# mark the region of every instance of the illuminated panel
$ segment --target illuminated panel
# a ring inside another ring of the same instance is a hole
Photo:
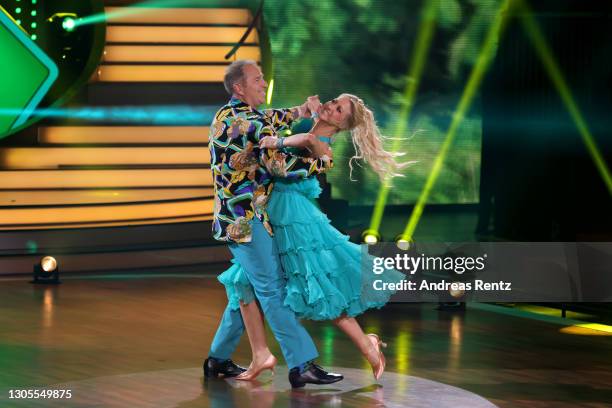
[[[24,124],[30,116],[32,111],[40,102],[58,76],[59,70],[50,58],[32,41],[35,37],[30,38],[26,32],[22,30],[4,9],[0,6],[0,47],[2,58],[0,65],[0,86],[1,92],[0,109],[9,109],[20,113],[0,115],[0,135]],[[15,10],[19,9],[21,15],[21,7],[17,7]]]
[[[120,165],[124,164],[139,165],[206,164],[210,162],[210,152],[208,147],[121,147],[117,148],[111,147],[63,147],[25,148],[18,147],[14,148],[5,148],[0,151],[0,165],[6,169],[37,169],[54,168],[64,165],[78,166],[107,165]]]
[[[205,126],[165,127],[143,127],[134,126],[130,127],[108,126],[82,127],[76,126],[40,127],[39,134],[39,142],[45,144],[98,144],[102,143],[115,144],[134,144],[139,143],[146,144],[169,143],[208,143],[209,127]]]
[[[0,171],[0,189],[42,189],[65,188],[129,188],[152,187],[163,187],[170,186],[175,187],[212,186],[212,173],[210,169],[136,169],[134,170],[78,170],[16,171]]]
[[[133,8],[105,7],[107,23],[129,23],[180,24],[213,24],[236,25],[248,25],[251,21],[251,14],[247,9],[213,8],[145,8],[143,7]]]
[[[152,201],[164,201],[202,197],[208,197],[213,195],[213,187],[206,187],[200,188],[154,189],[80,190],[38,191],[17,191],[3,192],[0,196],[0,206],[10,206],[14,207],[32,205],[49,205],[119,203],[141,202]]]
[[[190,217],[167,217],[158,219],[136,220],[131,220],[120,222],[115,221],[107,222],[74,223],[68,224],[62,224],[30,225],[20,226],[12,225],[5,227],[0,226],[0,230],[8,230],[12,231],[19,230],[46,230],[64,228],[92,228],[125,226],[144,225],[152,225],[178,223],[209,221],[213,219],[213,214],[205,215]]]
[[[160,27],[152,26],[107,26],[106,43],[124,42],[143,43],[237,43],[245,32],[244,27],[168,27],[164,26]],[[251,43],[256,43],[258,39],[256,30],[252,30],[247,38],[246,42]]]
[[[99,81],[118,82],[222,82],[226,66],[150,66],[128,65],[104,65],[99,67],[96,79]]]
[[[214,199],[199,199],[180,202],[128,205],[81,206],[61,207],[0,209],[1,227],[7,227],[11,225],[65,223],[81,222],[79,223],[118,221],[125,221],[133,219],[161,218],[172,217],[194,216],[212,214]]]
[[[210,62],[226,63],[225,55],[232,49],[232,46],[128,46],[110,45],[105,48],[103,60],[107,62]],[[259,62],[261,58],[260,54],[260,50],[258,46],[241,46],[236,53],[236,59],[251,59]]]

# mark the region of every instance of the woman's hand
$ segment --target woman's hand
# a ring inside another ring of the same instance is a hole
[[[318,113],[321,106],[321,104],[318,94],[313,96],[309,96],[303,104],[298,107],[298,110],[301,117],[308,118],[312,118],[313,114]]]
[[[278,137],[274,136],[266,136],[260,140],[259,145],[260,148],[275,149],[276,149],[277,144],[278,140]]]
[[[318,114],[318,112],[321,106],[321,103],[318,95],[314,95],[316,96],[311,96],[307,98],[306,104],[309,112],[309,117],[312,117],[314,113]]]

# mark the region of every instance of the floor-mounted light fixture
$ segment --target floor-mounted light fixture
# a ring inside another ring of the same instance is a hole
[[[33,281],[30,283],[41,284],[57,284],[61,283],[59,279],[59,269],[57,260],[51,256],[46,256],[41,259],[39,263],[35,264],[33,268]]]

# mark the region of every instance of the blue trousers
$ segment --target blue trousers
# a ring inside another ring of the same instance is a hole
[[[258,299],[265,317],[272,331],[280,346],[285,359],[289,368],[293,368],[318,357],[318,353],[312,339],[300,323],[295,314],[289,307],[284,305],[285,293],[285,284],[277,247],[273,239],[267,232],[260,221],[256,219],[252,222],[252,239],[250,243],[230,244],[230,251],[243,267]],[[225,310],[219,327],[212,342],[209,356],[222,360],[229,359],[237,346],[244,329],[244,324],[239,310],[231,310],[228,305]]]

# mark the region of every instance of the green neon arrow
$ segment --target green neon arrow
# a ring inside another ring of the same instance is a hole
[[[26,32],[20,28],[8,13],[0,5],[0,56],[2,61],[0,65],[0,116],[0,137],[5,136],[10,131],[24,124],[58,77],[59,71],[54,62],[31,40]]]

